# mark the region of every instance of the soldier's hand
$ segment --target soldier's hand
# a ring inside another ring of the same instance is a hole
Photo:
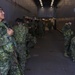
[[[13,35],[13,33],[14,31],[10,28],[7,29],[7,33],[9,36]]]

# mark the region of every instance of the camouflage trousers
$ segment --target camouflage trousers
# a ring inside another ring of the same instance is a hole
[[[22,75],[19,67],[18,68],[18,64],[16,62],[17,58],[16,60],[8,60],[4,62],[0,62],[0,72],[1,74],[0,75]]]
[[[70,39],[66,39],[68,40],[65,40],[65,51],[64,51],[67,55],[71,56],[70,45],[71,40]]]
[[[72,37],[70,49],[71,51],[71,56],[74,62],[75,62],[75,36],[73,39]]]
[[[25,44],[21,43],[18,43],[17,46],[18,60],[21,67],[22,74],[24,75],[25,69],[26,57],[26,49]]]
[[[9,74],[7,75],[23,75],[21,69],[21,68],[16,57],[16,55],[15,55],[11,57],[10,66]]]
[[[71,51],[71,56],[73,61],[75,62],[75,48],[72,48]]]
[[[1,60],[0,63],[0,75],[7,75],[10,68],[9,61],[9,60],[2,62]]]
[[[8,54],[5,52],[3,47],[0,47],[0,75],[7,75],[10,68],[10,63],[9,65],[10,61],[9,54]]]
[[[44,31],[45,30],[41,29],[39,31],[39,37],[43,37],[44,35]]]

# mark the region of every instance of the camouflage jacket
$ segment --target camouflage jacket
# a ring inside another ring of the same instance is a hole
[[[26,39],[26,35],[28,32],[28,31],[24,25],[22,24],[18,24],[20,25],[16,25],[13,27],[14,33],[14,37],[16,42],[19,43],[25,43]]]
[[[65,39],[69,39],[72,38],[73,34],[74,34],[72,30],[70,29],[68,30],[64,33],[64,35]]]
[[[0,60],[2,61],[6,59],[8,59],[8,54],[9,56],[11,52],[12,54],[13,50],[12,37],[10,37],[7,33],[7,27],[3,24],[5,23],[0,22]]]

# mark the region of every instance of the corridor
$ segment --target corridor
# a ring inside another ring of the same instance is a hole
[[[49,33],[45,33],[45,34],[44,38],[39,38],[37,43],[35,47],[35,48],[30,51],[31,55],[31,57],[28,61],[26,65],[26,70],[25,75],[75,75],[75,62],[74,64],[70,58],[68,58],[64,57],[63,53],[64,49],[64,40],[62,34],[57,31],[50,31]]]

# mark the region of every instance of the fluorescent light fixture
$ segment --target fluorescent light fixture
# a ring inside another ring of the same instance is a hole
[[[43,9],[43,6],[42,7]]]
[[[39,0],[41,7],[43,7],[43,5],[42,0]]]
[[[46,20],[44,18],[41,20]]]
[[[53,6],[54,0],[52,0],[51,4],[51,8]]]

